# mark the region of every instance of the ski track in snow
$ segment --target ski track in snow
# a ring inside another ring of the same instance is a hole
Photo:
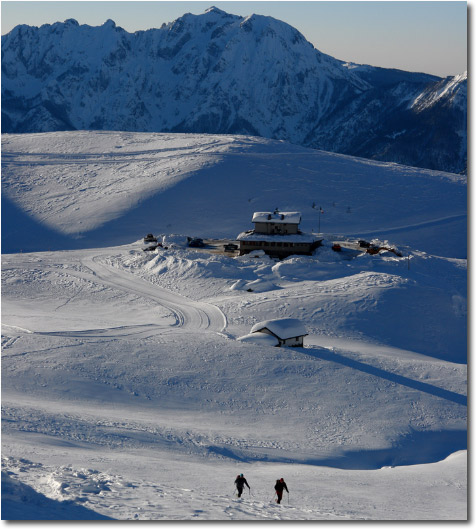
[[[217,308],[212,305],[201,302],[194,302],[165,290],[136,278],[125,272],[103,264],[99,256],[83,258],[82,264],[92,270],[96,277],[106,284],[110,285],[135,294],[139,294],[155,301],[173,312],[176,318],[177,325],[191,332],[202,330],[207,330],[213,332],[222,332],[226,327],[226,320],[224,314]]]
[[[205,331],[223,333],[226,327],[226,319],[222,311],[211,304],[189,300],[181,295],[175,294],[129,273],[106,264],[105,260],[110,254],[100,252],[83,258],[81,264],[94,275],[94,281],[151,300],[172,312],[175,319],[175,325],[184,331],[191,332]],[[129,335],[152,335],[156,333],[175,332],[170,330],[170,325],[149,324],[143,325],[120,326],[111,328],[88,329],[80,331],[66,331],[50,332],[34,331],[9,325],[4,327],[23,332],[49,335],[79,337],[83,336],[96,337],[107,337]],[[74,277],[90,279],[88,273],[68,269],[68,274]],[[68,303],[66,302],[58,306],[59,309]],[[42,270],[47,270],[49,266],[44,266]],[[12,344],[6,344],[7,347]]]

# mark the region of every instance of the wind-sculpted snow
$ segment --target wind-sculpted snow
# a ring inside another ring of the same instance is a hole
[[[107,520],[114,519],[72,502],[65,502],[52,499],[47,495],[37,492],[34,488],[15,479],[16,473],[13,469],[23,471],[27,468],[34,468],[43,467],[23,459],[17,462],[10,460],[3,466],[9,470],[2,471],[2,519],[7,520]],[[51,485],[55,484],[59,487],[68,485],[52,481]],[[88,488],[84,487],[85,492]]]
[[[281,21],[255,14],[244,18],[211,8],[201,15],[187,14],[159,29],[128,33],[110,20],[98,28],[79,24],[74,19],[35,27],[20,25],[2,37],[2,132],[16,133],[67,130],[125,130],[129,131],[248,134],[278,139],[330,151],[458,173],[466,170],[466,91],[467,79],[463,76],[443,80],[431,75],[345,63],[318,51],[296,29]],[[435,97],[443,85],[452,85],[459,98]]]

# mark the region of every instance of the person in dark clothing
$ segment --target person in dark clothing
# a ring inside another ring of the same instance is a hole
[[[235,483],[238,493],[238,498],[240,498],[243,492],[244,485],[246,485],[250,490],[250,488],[246,480],[243,475],[244,474],[240,474],[236,479],[234,483]]]
[[[289,492],[287,486],[283,478],[277,480],[275,486],[274,486],[277,496],[277,500],[275,501],[279,504],[280,504],[282,497],[284,488],[289,494]]]

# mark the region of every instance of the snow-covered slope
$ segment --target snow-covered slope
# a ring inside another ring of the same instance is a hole
[[[411,106],[421,112],[439,104],[446,107],[457,106],[463,115],[467,98],[467,72],[464,72],[463,74],[441,80],[440,82],[430,87],[417,97]]]
[[[318,51],[295,29],[283,22],[266,16],[239,17],[211,7],[201,15],[187,14],[161,28],[129,34],[110,20],[99,27],[80,25],[73,19],[39,27],[18,26],[2,38],[2,132],[34,132],[77,129],[252,134],[326,150],[459,173],[466,168],[466,128],[462,129],[461,111],[466,116],[466,97],[456,109],[448,101],[442,115],[438,103],[426,112],[431,115],[433,127],[409,103],[438,88],[441,79],[428,75],[344,63]],[[439,132],[436,137],[433,130],[435,122]]]
[[[303,148],[282,142],[244,136],[89,132],[82,131],[42,134],[2,135],[2,234],[3,252],[36,250],[81,248],[125,243],[151,232],[180,233],[192,236],[236,238],[239,233],[250,228],[253,212],[279,209],[302,212],[302,230],[318,232],[319,224],[319,205],[325,210],[320,219],[322,233],[391,238],[394,243],[445,256],[466,258],[466,177],[450,174],[370,161]]]
[[[458,241],[465,239],[465,179],[460,176],[329,154],[270,140],[232,136],[72,132],[4,136],[3,239],[16,229],[24,251],[2,255],[2,392],[3,518],[206,520],[453,520],[466,518],[466,262]],[[278,207],[303,213],[303,227],[315,227],[321,197],[324,211],[320,218],[325,244],[312,255],[276,261],[268,258],[236,257],[179,247],[142,252],[142,236],[148,233],[231,237],[250,225],[252,212]],[[298,318],[307,329],[304,348],[284,349],[238,341],[258,322],[280,318]],[[386,239],[404,252],[404,258],[390,252],[349,258],[332,251],[328,227],[343,234]],[[252,489],[240,500],[233,496],[233,479],[243,471]],[[290,492],[281,506],[273,503],[274,481],[284,476]],[[33,232],[20,228],[28,215]],[[7,219],[15,206],[17,227]],[[32,244],[47,251],[28,253]],[[132,213],[125,196],[138,207]],[[120,242],[122,246],[108,247],[108,241]]]

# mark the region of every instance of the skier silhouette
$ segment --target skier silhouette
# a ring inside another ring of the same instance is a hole
[[[277,497],[276,503],[280,504],[282,497],[284,488],[289,494],[289,492],[287,486],[283,478],[278,479],[280,480],[276,480],[276,483],[274,487],[276,491]]]
[[[247,482],[242,473],[241,475],[238,475],[234,483],[235,483],[238,493],[238,498],[240,498],[243,492],[244,485],[246,485],[250,490],[250,487]]]

